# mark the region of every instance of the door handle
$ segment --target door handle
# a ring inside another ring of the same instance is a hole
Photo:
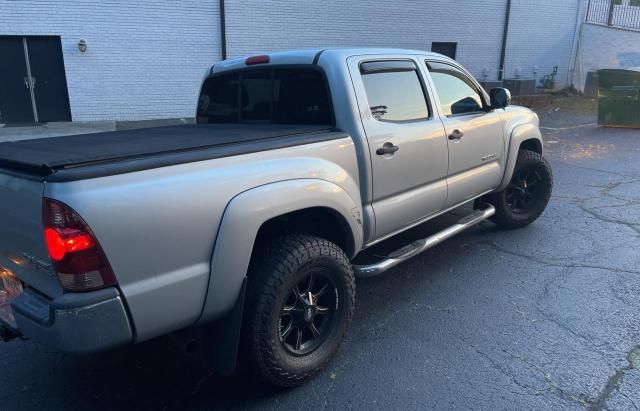
[[[449,140],[459,140],[465,135],[458,129],[456,129],[448,136]]]
[[[27,78],[25,75],[24,79],[24,83],[26,88],[29,89],[30,87],[28,76]]]
[[[393,143],[387,142],[383,144],[383,147],[379,148],[376,150],[376,154],[379,155],[393,154],[399,150],[398,146],[393,145]]]

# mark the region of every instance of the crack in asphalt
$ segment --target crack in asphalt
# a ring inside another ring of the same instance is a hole
[[[470,341],[459,335],[451,333],[472,349],[483,358],[496,370],[508,378],[514,384],[534,396],[542,395],[546,392],[551,392],[561,399],[587,407],[589,403],[583,396],[574,394],[564,389],[554,382],[550,374],[541,367],[536,364],[531,362],[520,356],[514,354],[505,349],[501,348],[500,351],[524,365],[528,368],[536,372],[541,373],[547,385],[547,388],[541,388],[520,382],[513,374],[502,365],[500,361],[496,361]]]
[[[505,254],[522,258],[542,265],[566,268],[578,268],[593,269],[606,270],[618,273],[623,273],[635,275],[640,275],[640,270],[633,270],[607,266],[602,265],[573,263],[563,264],[556,259],[548,260],[530,255],[513,251],[502,247],[495,242],[481,241],[476,244],[490,246],[496,250]],[[563,257],[562,259],[574,260],[570,257]]]
[[[519,361],[530,369],[541,373],[548,387],[547,389],[537,390],[540,392],[550,391],[561,399],[579,404],[586,407],[588,403],[584,396],[571,393],[570,391],[563,388],[556,383],[550,373],[546,371],[541,367],[530,361],[528,361],[523,357],[514,354],[504,349],[502,351],[514,359]]]
[[[640,175],[630,174],[626,174],[613,171],[579,165],[562,160],[558,159],[554,159],[556,163],[562,164],[566,166],[571,167],[582,169],[595,172],[599,172],[605,174],[613,175],[626,178],[636,179],[640,179]]]
[[[626,367],[615,369],[613,374],[608,379],[603,389],[594,400],[588,401],[588,405],[587,409],[591,411],[597,411],[607,409],[607,402],[613,392],[618,391],[622,383],[627,372],[637,368],[637,362],[640,355],[640,345],[636,345],[627,353],[625,357],[628,363]],[[635,406],[632,400],[632,404]]]

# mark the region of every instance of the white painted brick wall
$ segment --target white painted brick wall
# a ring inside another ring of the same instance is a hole
[[[193,117],[199,85],[206,70],[214,61],[220,59],[219,11],[217,1],[185,0],[179,2],[156,0],[141,2],[121,1],[59,0],[37,1],[32,0],[14,1],[0,0],[0,35],[57,35],[61,37],[72,116],[75,121],[106,119],[123,120],[181,117]],[[87,53],[80,53],[76,44],[80,38],[86,39],[88,46]]]
[[[228,13],[227,21],[230,54],[234,56],[292,48],[336,46],[374,46],[411,48],[430,50],[432,41],[449,41],[458,42],[457,59],[481,80],[486,69],[489,81],[497,79],[501,49],[506,0],[463,1],[459,0],[442,0],[420,1],[399,0],[391,2],[372,0],[349,2],[332,0],[302,2],[289,0],[265,3],[261,0],[233,0],[227,5]],[[513,0],[505,77],[514,77],[516,67],[521,69],[521,77],[533,77],[534,66],[538,66],[538,76],[551,72],[552,66],[559,66],[557,81],[559,87],[565,86],[576,24],[579,0]]]
[[[61,35],[73,120],[116,119],[141,119],[192,116],[200,82],[205,69],[220,58],[219,2],[215,0],[188,0],[177,2],[154,0],[144,2],[72,0],[32,0],[14,1],[0,0],[0,35]],[[395,1],[364,0],[356,1],[321,0],[226,0],[228,57],[295,48],[345,46],[373,46],[410,48],[430,50],[432,41],[458,41],[457,59],[481,80],[486,69],[488,81],[497,79],[506,0],[467,1],[463,0]],[[560,67],[559,86],[565,85],[576,21],[577,5],[581,0],[514,0],[508,52],[506,77],[512,77],[516,67],[521,68],[523,77],[532,76],[533,66],[538,65],[538,76],[548,73],[555,64]],[[88,51],[83,54],[78,51],[77,43],[80,38],[87,39]]]
[[[580,72],[581,76],[577,81],[577,86],[583,88],[587,73],[591,71],[596,71],[600,69],[631,69],[640,70],[640,31],[635,31],[613,28],[592,24],[585,24],[583,28],[582,38],[579,61],[581,68]]]
[[[558,73],[556,77],[556,88],[562,88],[568,86],[571,55],[575,37],[580,2],[584,0],[517,0],[513,2],[506,62],[505,67],[505,78],[514,78],[516,69],[520,69],[520,78],[535,78],[539,79],[546,74],[550,74],[554,66],[558,66]]]
[[[478,76],[484,68],[491,70],[489,78],[497,78],[506,0],[469,1],[449,0],[414,1],[406,0],[387,1],[371,0],[349,1],[327,0],[311,0],[303,2],[295,0],[284,0],[268,2],[261,0],[232,0],[227,2],[227,14],[228,42],[230,56],[235,56],[295,48],[309,48],[339,46],[394,47],[430,50],[432,41],[458,42],[457,59]]]

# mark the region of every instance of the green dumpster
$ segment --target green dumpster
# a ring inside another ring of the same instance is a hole
[[[640,71],[615,69],[598,70],[599,87],[598,92],[598,124],[603,126],[640,128]]]

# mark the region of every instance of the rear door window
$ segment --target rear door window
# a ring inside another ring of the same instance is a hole
[[[326,80],[319,70],[306,68],[265,68],[239,71],[227,74],[213,75],[204,81],[198,104],[197,122],[202,123],[252,123],[305,124],[333,125],[333,115],[329,91]]]
[[[374,61],[362,63],[360,69],[369,106],[372,115],[376,120],[397,122],[429,119],[430,114],[424,90],[416,66],[411,61]]]

